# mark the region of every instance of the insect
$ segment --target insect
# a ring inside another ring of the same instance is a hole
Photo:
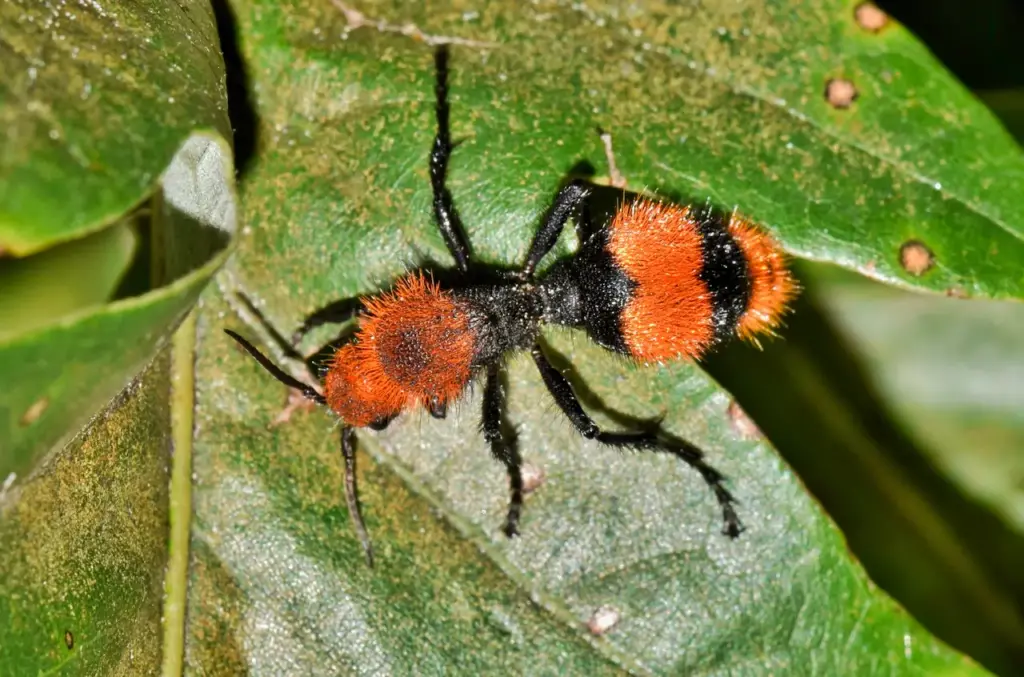
[[[503,531],[510,537],[517,535],[524,494],[520,454],[501,432],[505,393],[499,379],[504,358],[513,351],[528,350],[548,391],[574,428],[584,437],[607,446],[673,454],[696,470],[710,487],[722,511],[723,533],[735,539],[743,528],[721,474],[693,447],[669,443],[653,431],[603,431],[582,408],[568,380],[551,364],[539,340],[542,324],[583,328],[597,344],[645,364],[699,357],[717,343],[736,335],[745,338],[772,332],[796,288],[783,256],[769,236],[734,214],[726,218],[706,208],[685,207],[639,198],[623,204],[608,222],[592,228],[572,258],[555,262],[542,277],[534,273],[574,213],[586,222],[589,187],[579,180],[562,186],[518,270],[474,283],[474,265],[445,179],[452,150],[447,93],[447,49],[435,52],[437,131],[429,161],[435,222],[456,264],[456,282],[443,284],[417,271],[400,278],[391,291],[361,299],[336,301],[309,315],[293,337],[293,343],[316,326],[358,320],[354,336],[335,350],[322,379],[322,392],[285,372],[234,331],[225,330],[277,380],[333,411],[341,420],[341,447],[345,465],[345,491],[351,517],[371,567],[372,547],[360,513],[355,488],[355,429],[382,430],[400,413],[422,406],[436,418],[444,418],[449,404],[461,397],[473,379],[484,378],[482,432],[494,458],[506,467],[512,492]]]

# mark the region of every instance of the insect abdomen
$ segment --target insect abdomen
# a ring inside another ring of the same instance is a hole
[[[769,236],[734,214],[726,223],[720,215],[708,209],[697,209],[638,199],[619,210],[608,227],[606,247],[614,265],[633,283],[629,299],[619,315],[619,328],[626,353],[643,362],[662,362],[680,358],[699,358],[710,346],[737,333],[746,338],[774,328],[795,288],[780,252]]]

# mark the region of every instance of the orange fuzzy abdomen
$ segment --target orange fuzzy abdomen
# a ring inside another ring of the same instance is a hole
[[[741,338],[752,339],[756,334],[771,333],[773,329],[779,326],[781,317],[797,291],[797,285],[786,265],[785,257],[771,236],[738,216],[733,214],[728,227],[729,232],[742,250],[747,266],[747,273],[750,285],[750,293],[746,311],[740,318],[736,331]]]
[[[615,262],[636,286],[620,317],[620,328],[626,346],[633,357],[645,362],[659,362],[701,355],[713,342],[712,300],[700,276],[702,268],[701,236],[689,208],[642,200],[637,200],[618,211],[611,224],[607,248]]]
[[[726,223],[712,212],[639,199],[618,210],[610,225],[606,249],[634,287],[619,317],[619,328],[628,354],[643,362],[662,362],[682,358],[698,358],[716,342],[733,333],[747,340],[776,328],[796,290],[796,284],[786,266],[784,255],[769,235],[735,214]]]

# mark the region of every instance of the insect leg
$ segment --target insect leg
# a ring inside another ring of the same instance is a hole
[[[580,180],[574,180],[560,190],[544,222],[535,235],[531,244],[524,264],[520,271],[520,275],[525,279],[532,279],[536,266],[555,244],[569,217],[585,199],[589,193]]]
[[[653,433],[644,431],[614,432],[602,431],[584,411],[567,379],[550,364],[539,345],[534,345],[531,353],[547,388],[559,407],[577,430],[585,437],[606,445],[614,447],[673,454],[699,472],[714,494],[722,510],[724,525],[723,533],[735,539],[744,529],[735,509],[735,499],[724,486],[724,475],[704,461],[702,453],[694,447],[669,444]]]
[[[511,497],[504,532],[510,538],[518,534],[518,524],[522,508],[523,496],[523,483],[521,467],[521,459],[516,449],[505,437],[502,430],[502,419],[505,402],[505,393],[500,378],[498,364],[488,366],[483,401],[482,427],[485,438],[490,445],[492,455],[507,468],[511,489]]]
[[[429,170],[433,195],[433,210],[437,226],[460,271],[465,273],[469,267],[470,254],[461,223],[450,192],[445,184],[448,162],[453,148],[449,129],[449,107],[447,98],[448,56],[447,46],[442,45],[435,52],[436,81],[435,86],[437,131],[430,157]]]
[[[363,549],[368,567],[372,568],[374,563],[373,556],[372,544],[362,516],[357,496],[356,483],[355,438],[355,432],[352,427],[346,426],[341,429],[341,445],[345,469],[345,496],[352,523]]]
[[[309,331],[327,324],[342,324],[349,321],[359,313],[362,308],[361,300],[356,297],[333,301],[314,311],[304,318],[303,322],[293,333],[291,337],[291,344],[296,346]]]

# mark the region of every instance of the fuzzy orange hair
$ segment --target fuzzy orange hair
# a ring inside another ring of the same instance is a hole
[[[742,338],[756,342],[756,334],[771,334],[780,323],[781,316],[797,292],[797,285],[786,265],[785,257],[771,236],[734,213],[727,228],[740,247],[746,260],[750,282],[750,297],[747,308],[738,323],[737,334]]]
[[[662,362],[682,357],[695,358],[704,352],[714,340],[712,299],[706,285],[700,278],[702,267],[702,239],[690,208],[638,199],[618,211],[611,224],[608,248],[617,264],[637,286],[621,315],[620,328],[631,355],[644,362]]]
[[[419,273],[413,273],[399,280],[392,292],[362,300],[367,312],[361,318],[355,341],[339,349],[325,380],[325,394],[329,406],[349,425],[360,427],[392,416],[417,404],[425,406],[434,401],[443,405],[460,396],[470,379],[477,337],[465,308],[453,295]]]

